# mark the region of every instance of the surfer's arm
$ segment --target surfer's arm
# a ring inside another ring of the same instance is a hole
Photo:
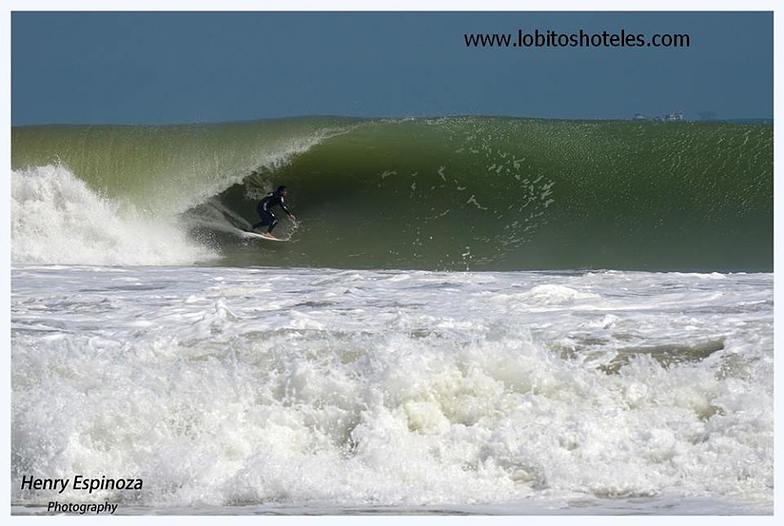
[[[281,196],[280,202],[280,206],[285,213],[292,219],[296,219],[294,215],[288,208],[285,204],[285,203],[282,197]]]

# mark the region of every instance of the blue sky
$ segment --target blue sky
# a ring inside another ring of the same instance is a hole
[[[470,114],[598,119],[631,117],[634,113],[657,114],[679,110],[691,117],[706,110],[722,118],[772,118],[772,15],[768,13],[154,13],[50,13],[16,12],[12,14],[12,121],[14,125],[52,123],[160,123],[221,121],[307,115],[408,116]],[[480,32],[515,32],[519,29],[572,33],[582,28],[587,32],[689,33],[692,47],[686,49],[574,49],[468,49],[462,34]]]

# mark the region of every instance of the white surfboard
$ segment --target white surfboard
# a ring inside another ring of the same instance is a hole
[[[286,242],[290,240],[287,238],[278,238],[265,233],[261,233],[250,231],[244,231],[241,233],[242,237],[258,239],[263,239],[269,241]]]

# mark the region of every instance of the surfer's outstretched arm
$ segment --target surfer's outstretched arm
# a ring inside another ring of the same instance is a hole
[[[291,212],[285,204],[283,197],[281,197],[280,200],[280,206],[283,210],[288,216],[290,218],[293,220],[296,220],[296,216]]]

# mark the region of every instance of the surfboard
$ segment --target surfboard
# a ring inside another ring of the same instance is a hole
[[[262,239],[269,241],[284,242],[290,241],[288,238],[279,238],[265,234],[259,233],[257,232],[244,230],[242,233],[242,236],[247,238]]]

